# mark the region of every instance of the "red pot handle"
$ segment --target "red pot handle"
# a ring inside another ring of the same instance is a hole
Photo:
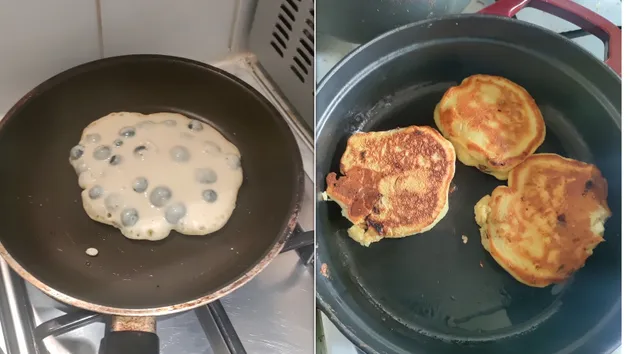
[[[478,12],[482,14],[488,14],[511,17],[524,8],[529,6],[556,16],[572,23],[580,27],[586,31],[598,37],[604,42],[607,49],[607,56],[605,63],[621,77],[621,31],[616,25],[594,12],[570,0],[499,0]]]

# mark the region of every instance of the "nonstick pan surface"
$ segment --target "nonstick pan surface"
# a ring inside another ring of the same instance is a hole
[[[525,87],[535,99],[543,114],[547,128],[547,137],[537,152],[550,152],[596,164],[609,182],[609,204],[613,214],[606,224],[605,242],[598,246],[583,268],[565,283],[540,289],[523,286],[501,268],[482,247],[473,211],[475,203],[503,182],[458,162],[449,199],[449,213],[430,232],[401,239],[386,239],[365,248],[349,238],[346,230],[350,225],[335,203],[319,201],[316,208],[317,252],[317,304],[355,344],[368,353],[609,353],[620,344],[621,224],[621,85],[619,77],[601,62],[569,41],[537,26],[495,16],[463,15],[412,24],[387,33],[355,51],[338,64],[322,82],[317,93],[317,191],[325,191],[325,174],[339,171],[339,162],[349,136],[358,131],[378,131],[413,125],[428,125],[434,127],[433,110],[446,90],[468,76],[481,73],[504,76]]]
[[[134,55],[101,60],[71,69],[41,84],[16,104],[0,123],[0,209],[2,213],[1,251],[12,267],[45,292],[69,304],[105,313],[151,315],[174,312],[211,301],[240,286],[260,271],[279,251],[294,227],[303,188],[302,162],[295,140],[288,126],[269,102],[248,85],[229,74],[207,65],[179,58],[148,55]],[[225,227],[208,236],[184,236],[173,232],[164,240],[158,242],[129,240],[113,227],[92,221],[83,210],[76,174],[68,162],[69,149],[79,141],[83,128],[96,119],[115,111],[134,111],[143,113],[174,112],[205,121],[223,133],[241,151],[244,180],[238,196],[236,209]],[[88,257],[84,251],[91,246],[99,250],[98,257]]]

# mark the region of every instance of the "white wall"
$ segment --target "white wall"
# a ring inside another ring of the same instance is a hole
[[[176,55],[207,62],[220,60],[229,55],[235,17],[243,0],[29,0],[0,0],[0,116],[5,112],[21,97],[38,84],[50,77],[73,66],[108,56],[143,53]]]

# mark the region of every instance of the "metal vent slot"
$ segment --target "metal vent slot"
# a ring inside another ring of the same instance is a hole
[[[304,77],[302,75],[294,65],[291,65],[290,67],[292,71],[298,78],[303,84],[305,81]]]
[[[278,86],[281,92],[298,111],[312,130],[314,74],[314,26],[314,0],[265,0],[264,6],[258,6],[250,34],[249,43],[253,52],[257,55],[260,65]]]
[[[278,15],[278,17],[281,21],[286,27],[290,33],[293,29],[292,26],[288,21],[283,15],[282,13]]]
[[[289,34],[287,32],[280,24],[276,23],[275,27],[283,36],[286,40],[289,40]]]
[[[291,20],[293,22],[295,22],[295,17],[293,13],[283,4],[282,3],[281,8],[284,12]]]
[[[300,9],[298,7],[293,0],[286,0],[286,4],[287,3],[292,7],[295,12],[296,12]]]
[[[286,43],[285,42],[278,34],[274,32],[273,34],[272,34],[275,39],[282,47],[282,48],[286,49],[287,47]]]
[[[308,70],[306,67],[299,58],[294,56],[293,59],[293,60],[298,66],[305,75],[308,75]]]
[[[278,54],[279,56],[283,58],[284,57],[284,53],[283,52],[274,41],[271,41],[270,44],[275,50]]]
[[[297,48],[297,51],[304,60],[308,65],[308,66],[312,66],[312,64],[311,60],[308,55],[304,53],[304,52],[301,48]]]
[[[311,45],[304,40],[305,39],[300,39],[300,43],[310,54],[312,56],[314,55],[314,51]]]

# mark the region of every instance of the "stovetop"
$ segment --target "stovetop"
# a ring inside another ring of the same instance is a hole
[[[160,353],[165,354],[216,354],[275,353],[299,354],[313,353],[314,314],[313,241],[306,238],[291,238],[282,253],[251,281],[232,293],[206,306],[178,314],[157,318],[157,332],[160,338]],[[2,324],[0,334],[5,340],[0,343],[0,353],[16,354],[33,353],[51,353],[94,354],[98,352],[99,344],[105,333],[108,317],[68,306],[54,300],[23,280],[12,271],[4,261],[0,261],[0,317]],[[304,197],[301,212],[298,218],[299,227],[304,230],[313,230],[313,173],[314,149],[312,135],[291,110],[289,106],[275,90],[270,81],[259,68],[254,55],[244,54],[213,64],[242,79],[267,97],[279,110],[294,132],[302,157],[305,174]]]
[[[604,60],[604,44],[596,37],[585,32],[574,25],[566,21],[532,8],[526,8],[516,15],[517,19],[533,23],[539,25],[566,36],[601,60]],[[316,33],[316,82],[320,81],[338,62],[350,52],[359,46],[358,44],[350,43],[328,35]],[[341,333],[337,329],[327,317],[318,311],[316,328],[317,348],[318,354],[347,354],[364,353],[357,348]],[[593,11],[606,18],[618,26],[621,26],[621,0],[575,0],[575,2]],[[463,13],[473,13],[494,2],[494,0],[470,0],[470,4],[464,9]],[[620,347],[612,354],[621,354],[621,347]],[[317,16],[326,16],[326,14],[317,12]]]

